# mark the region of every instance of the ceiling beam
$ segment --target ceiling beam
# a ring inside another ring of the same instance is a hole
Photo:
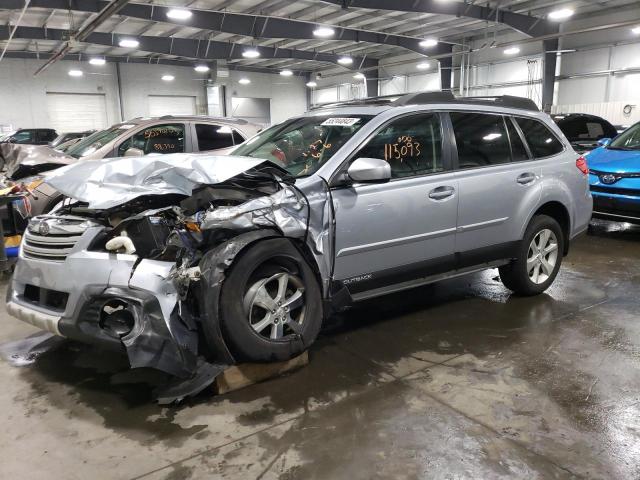
[[[144,4],[130,4],[119,10],[118,15],[137,19],[167,23],[183,26],[261,39],[292,39],[319,40],[312,32],[322,23],[252,14],[189,9],[193,15],[187,20],[174,20],[167,17],[167,13],[171,8],[158,5]],[[422,38],[396,34],[336,26],[332,26],[336,32],[334,36],[327,39],[354,42],[365,42],[384,45],[398,46],[419,53],[438,54],[437,47],[430,49],[427,53],[419,44]],[[101,10],[108,2],[104,0],[31,0],[30,8],[70,9],[74,11],[89,12],[93,13]],[[17,8],[22,0],[4,0],[1,7],[6,9]]]
[[[109,56],[104,57],[106,61],[112,63],[160,65],[167,65],[193,68],[193,61],[158,58],[138,57]],[[30,51],[9,51],[5,54],[5,58],[22,59],[30,59],[47,60],[54,56],[52,53],[41,53]],[[279,75],[279,69],[274,69],[259,67],[231,65],[227,65],[224,69],[235,71],[239,71],[263,73]],[[66,54],[62,61],[83,61],[92,56],[84,53]],[[309,73],[304,71],[294,70],[294,74],[299,76]]]
[[[99,32],[93,32],[84,38],[83,43],[113,47],[118,47],[120,40],[125,38],[138,40],[139,46],[135,50],[153,53],[182,57],[199,60],[243,59],[243,49],[249,46],[216,41],[167,37],[129,35]],[[260,52],[260,59],[270,59],[274,58],[308,60],[325,63],[338,64],[338,60],[342,55],[303,50],[257,46],[253,47]],[[36,27],[17,27],[13,38],[38,40],[69,41],[70,34],[68,30]],[[353,64],[347,67],[351,69],[366,68],[372,66],[376,60],[363,57],[353,57]],[[5,26],[0,26],[0,40],[8,40],[10,33],[9,28]]]
[[[558,25],[541,18],[486,6],[482,6],[460,1],[453,1],[445,2],[437,0],[321,0],[322,2],[336,5],[347,8],[360,8],[434,14],[477,19],[506,25],[530,37],[540,36],[558,31]]]

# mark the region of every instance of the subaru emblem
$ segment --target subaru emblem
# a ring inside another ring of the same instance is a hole
[[[609,185],[614,183],[617,181],[617,177],[614,175],[610,174],[600,175],[600,181],[604,184],[605,184]]]
[[[38,232],[39,234],[44,236],[49,234],[50,229],[49,225],[46,222],[42,221],[44,222],[40,222],[38,226]]]

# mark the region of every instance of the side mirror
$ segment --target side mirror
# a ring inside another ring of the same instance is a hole
[[[385,160],[373,158],[359,158],[352,162],[347,171],[348,176],[353,182],[370,183],[388,182],[391,178],[391,168],[389,163]]]
[[[598,146],[605,147],[609,145],[612,141],[612,139],[610,138],[602,138],[597,142]]]
[[[127,157],[139,157],[144,156],[144,152],[140,149],[132,147],[131,147],[124,152],[124,156]]]

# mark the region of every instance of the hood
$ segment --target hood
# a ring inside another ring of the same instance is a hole
[[[213,155],[207,154],[168,154],[166,155],[90,160],[80,162],[55,170],[44,181],[66,196],[88,203],[90,209],[106,209],[121,205],[141,196],[154,195],[181,194],[189,197],[196,187],[221,183],[266,162],[282,171],[283,177],[288,175],[286,171],[263,159],[250,157]]]
[[[631,151],[617,150],[601,147],[592,151],[586,158],[590,169],[602,172],[621,173],[640,173],[640,151]]]
[[[44,171],[49,168],[38,169],[34,167],[41,166],[50,166],[54,168],[75,163],[76,159],[61,152],[56,151],[47,146],[37,145],[25,145],[6,143],[0,145],[0,155],[3,159],[3,163],[2,167],[7,177],[12,178],[22,168],[31,172],[26,174],[33,174],[38,173],[38,170]]]

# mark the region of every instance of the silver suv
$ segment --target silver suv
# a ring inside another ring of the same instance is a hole
[[[204,155],[168,155],[148,160],[127,158],[82,162],[58,170],[46,181],[73,200],[53,214],[31,220],[8,295],[8,311],[18,318],[63,336],[125,349],[132,367],[153,367],[181,377],[192,377],[204,365],[227,365],[240,360],[261,361],[283,360],[299,354],[314,342],[323,321],[331,312],[359,301],[454,276],[496,267],[505,286],[520,295],[540,294],[553,283],[572,239],[587,228],[592,208],[586,161],[575,153],[557,126],[529,100],[511,97],[457,99],[446,93],[423,93],[326,107],[276,125],[246,141],[227,157]]]

